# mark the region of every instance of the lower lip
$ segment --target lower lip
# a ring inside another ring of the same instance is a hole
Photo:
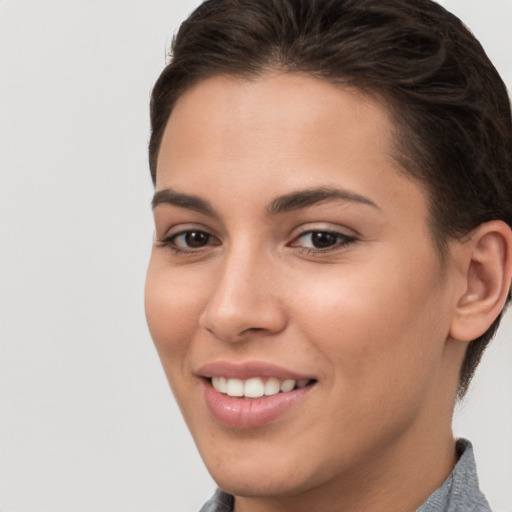
[[[287,412],[307,396],[314,385],[309,385],[303,388],[295,389],[289,392],[281,392],[275,395],[268,396],[264,396],[260,398],[235,398],[219,392],[214,389],[210,382],[204,381],[204,396],[207,405],[214,417],[221,423],[228,426],[240,428],[252,428],[262,426],[272,422]]]

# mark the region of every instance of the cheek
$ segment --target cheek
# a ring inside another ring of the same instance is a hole
[[[414,273],[405,264],[399,277],[383,276],[382,272],[372,271],[366,266],[364,276],[353,271],[351,276],[321,280],[311,283],[308,300],[301,303],[301,314],[295,316],[302,319],[302,332],[315,347],[314,354],[321,354],[322,368],[326,369],[322,383],[328,397],[323,407],[329,412],[324,422],[334,426],[329,433],[332,444],[343,446],[360,446],[360,439],[365,438],[369,447],[376,436],[388,442],[393,435],[406,429],[418,414],[427,397],[431,395],[436,376],[441,370],[445,334],[442,320],[435,324],[436,312],[442,306],[442,298],[433,280],[439,280],[434,268],[423,278],[412,279]],[[374,431],[376,423],[380,426],[379,432]],[[319,411],[318,418],[323,417]]]
[[[158,262],[158,258],[152,258],[148,270],[145,289],[145,312],[149,329],[159,355],[165,367],[169,364],[175,365],[180,362],[179,356],[183,356],[187,350],[196,328],[201,309],[201,302],[198,292],[201,288],[195,283],[188,280],[179,271],[173,272]]]
[[[349,271],[322,277],[309,283],[309,294],[297,294],[308,299],[300,304],[304,330],[308,330],[308,337],[314,340],[326,361],[330,361],[335,371],[334,379],[346,381],[346,385],[360,386],[361,392],[379,387],[401,386],[401,382],[418,382],[423,374],[425,380],[433,366],[440,362],[449,325],[447,309],[443,295],[442,278],[438,265],[427,255],[422,259],[410,260],[390,254],[388,258],[382,258],[377,264],[361,266],[360,271],[353,265]]]
[[[147,323],[169,385],[185,418],[190,417],[190,411],[186,415],[187,408],[194,411],[194,402],[190,403],[189,395],[191,383],[190,378],[190,370],[187,365],[188,357],[192,349],[193,340],[197,330],[201,306],[201,297],[197,295],[201,288],[198,283],[191,282],[182,271],[171,271],[165,263],[161,264],[157,258],[152,258],[148,270],[145,289],[145,308]]]

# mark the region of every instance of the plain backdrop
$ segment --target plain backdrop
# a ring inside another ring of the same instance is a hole
[[[173,32],[198,2],[179,0],[0,0],[1,300],[0,393],[0,511],[5,512],[196,512],[215,488],[198,456],[171,395],[146,328],[143,310],[143,283],[153,232],[150,205],[152,190],[145,153],[149,134],[148,103],[151,86],[162,68]],[[469,437],[474,442],[482,486],[496,512],[512,512],[512,321],[509,313],[473,384],[470,395],[458,409],[455,420],[455,434]],[[512,0],[445,0],[444,4],[461,17],[480,39],[508,84],[512,88]]]

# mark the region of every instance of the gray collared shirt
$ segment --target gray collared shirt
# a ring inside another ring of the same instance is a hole
[[[479,487],[473,451],[470,441],[461,439],[456,442],[456,447],[459,459],[451,474],[446,480],[426,501],[416,512],[491,512],[488,502]],[[200,512],[234,512],[234,497],[218,489],[214,496],[201,508]]]

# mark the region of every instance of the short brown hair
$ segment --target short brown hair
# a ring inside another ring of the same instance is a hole
[[[163,133],[175,102],[185,90],[203,79],[222,74],[247,78],[256,77],[272,69],[305,73],[330,82],[349,84],[384,98],[394,118],[396,126],[396,156],[404,170],[422,183],[429,197],[432,235],[442,254],[448,240],[461,237],[485,221],[500,219],[512,227],[512,127],[510,103],[505,85],[480,44],[459,19],[432,0],[208,0],[196,9],[181,26],[173,41],[170,60],[154,86],[151,101],[151,136],[149,146],[149,160],[152,179],[155,184],[157,158]],[[469,343],[460,375],[459,396],[464,395],[485,348],[495,333],[501,317],[501,313],[485,334]]]

